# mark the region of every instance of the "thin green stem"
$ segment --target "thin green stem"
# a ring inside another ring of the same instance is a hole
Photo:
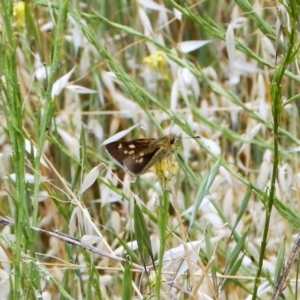
[[[298,11],[297,5],[295,1],[290,1],[290,8],[287,10],[290,17],[291,24],[291,31],[289,34],[289,39],[285,57],[275,72],[271,87],[272,102],[273,126],[273,165],[271,181],[271,186],[266,206],[265,226],[261,243],[261,249],[256,276],[252,298],[254,300],[257,296],[257,292],[260,284],[260,280],[267,243],[269,232],[271,214],[275,199],[276,191],[276,186],[278,170],[278,166],[280,158],[279,145],[280,142],[279,137],[279,128],[282,109],[282,88],[281,86],[283,77],[286,69],[288,68],[296,54],[299,52],[299,48],[294,49],[297,39],[297,23],[296,25],[297,17],[294,13]]]
[[[166,247],[166,238],[168,230],[167,229],[168,224],[169,208],[169,204],[170,192],[163,187],[163,190],[162,195],[160,198],[160,205],[159,210],[158,225],[159,231],[160,245],[158,259],[159,263],[157,273],[157,277],[155,288],[155,295],[156,299],[160,299],[161,287],[162,279],[163,281],[162,275],[163,259]]]
[[[14,216],[16,225],[15,238],[16,242],[13,254],[13,262],[14,274],[12,299],[17,299],[21,298],[21,285],[23,277],[23,270],[21,267],[21,254],[27,247],[25,240],[30,234],[26,189],[24,169],[25,165],[25,156],[24,152],[25,144],[22,130],[23,112],[21,95],[18,83],[17,68],[17,60],[16,56],[17,44],[14,37],[12,21],[12,15],[13,7],[12,2],[3,0],[1,3],[1,9],[3,13],[5,46],[2,51],[2,68],[3,76],[1,79],[1,85],[4,95],[3,99],[4,105],[3,109],[6,116],[8,133],[13,152],[12,157],[13,168],[16,176],[15,181],[15,191],[12,196],[14,203]]]

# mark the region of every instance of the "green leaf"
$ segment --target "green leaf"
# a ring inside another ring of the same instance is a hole
[[[135,202],[134,209],[134,224],[135,234],[138,246],[139,251],[145,268],[146,273],[147,272],[146,263],[150,257],[154,267],[154,257],[152,251],[150,236],[148,229],[145,222],[143,214],[139,206]]]
[[[189,229],[192,227],[195,221],[196,216],[200,206],[205,196],[208,194],[209,190],[217,175],[220,167],[222,158],[220,156],[210,171],[206,174],[201,183],[198,189],[195,202],[194,207],[191,218],[190,223]]]
[[[127,260],[124,267],[124,272],[122,284],[122,298],[123,300],[132,299],[133,292],[132,285],[132,280],[131,265],[129,261]]]

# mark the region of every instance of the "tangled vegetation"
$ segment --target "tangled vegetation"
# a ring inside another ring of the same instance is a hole
[[[299,203],[300,174],[298,167],[300,140],[298,136],[299,123],[299,3],[295,0],[287,2],[257,0],[250,4],[247,0],[225,1],[122,0],[110,1],[37,1],[17,2],[1,0],[1,53],[0,60],[1,116],[0,139],[1,143],[0,170],[2,187],[0,213],[1,234],[0,239],[0,299],[281,299],[299,299],[297,261],[300,243],[298,228],[300,224]],[[141,138],[161,139],[154,144],[152,140],[134,141]],[[133,142],[111,144],[117,140]]]

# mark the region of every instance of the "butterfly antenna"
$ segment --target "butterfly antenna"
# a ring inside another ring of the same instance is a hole
[[[182,137],[183,139],[187,139],[191,138],[194,139],[198,139],[199,138],[200,140],[201,136],[197,135],[199,136],[186,137]]]

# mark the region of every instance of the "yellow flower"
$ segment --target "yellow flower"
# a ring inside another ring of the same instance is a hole
[[[14,26],[18,29],[24,29],[25,27],[25,2],[21,1],[14,3],[13,13],[14,21]]]
[[[153,54],[144,58],[144,62],[149,65],[150,68],[157,71],[163,72],[165,67],[166,59],[166,58],[165,54],[161,51],[158,51]]]
[[[157,176],[160,182],[163,186],[166,186],[174,176],[178,173],[179,169],[179,166],[174,153],[173,155],[164,159],[158,163],[154,165],[151,169]]]

